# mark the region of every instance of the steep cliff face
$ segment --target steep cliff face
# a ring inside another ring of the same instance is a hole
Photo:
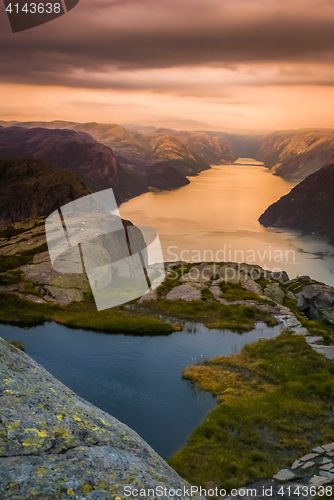
[[[7,500],[26,500],[31,498],[53,500],[113,500],[124,497],[124,487],[128,486],[132,489],[147,489],[156,487],[177,489],[190,486],[132,430],[111,416],[82,399],[61,383],[28,356],[0,338],[0,395],[1,399],[0,414],[0,497]],[[167,499],[169,494],[163,494],[161,498]],[[181,499],[189,498],[182,494]],[[195,500],[201,497],[194,495]]]
[[[263,161],[267,168],[271,169],[274,174],[290,180],[299,181],[323,167],[334,154],[334,131],[330,130],[298,130],[294,131],[279,132],[265,136],[262,141],[261,146],[257,154],[257,159]]]
[[[0,204],[0,226],[2,226],[22,220],[26,218],[34,218],[47,216],[62,205],[86,195],[91,192],[74,173],[67,170],[61,170],[53,169],[48,162],[41,160],[17,159],[8,159],[6,160],[0,160],[0,189],[1,193]]]
[[[292,189],[291,192],[273,204],[263,213],[259,219],[260,223],[266,226],[289,228],[294,228],[328,237],[334,243],[334,199],[333,195],[334,175],[334,163],[319,170],[308,177]]]

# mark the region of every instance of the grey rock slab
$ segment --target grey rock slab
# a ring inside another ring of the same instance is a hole
[[[334,358],[334,346],[327,346],[314,344],[312,347],[315,350],[319,353],[323,354],[327,359],[333,360]],[[332,449],[334,449],[334,444],[333,447]],[[327,450],[330,451],[332,450]]]
[[[327,452],[332,452],[330,451],[334,450],[334,443],[327,443],[329,444],[322,445],[322,448]]]
[[[329,478],[331,480],[333,480],[334,478],[334,473],[333,473],[326,471],[320,471],[319,474],[321,476]]]
[[[293,464],[291,468],[291,470],[294,470],[301,466],[303,463],[302,461],[296,460]]]
[[[139,301],[139,304],[141,304],[148,301],[155,300],[157,297],[157,291],[155,290],[150,290],[142,296]]]
[[[319,457],[319,459],[317,459],[317,463],[320,464],[327,464],[331,462],[331,460],[325,457]]]
[[[319,456],[318,455],[317,453],[311,453],[309,454],[308,454],[304,456],[299,459],[300,461],[307,462]]]
[[[40,297],[32,295],[31,296],[30,294],[26,296],[26,299],[32,302],[37,303],[45,303],[46,301]]]
[[[66,499],[113,499],[118,496],[124,499],[124,486],[129,485],[139,488],[169,487],[175,489],[189,486],[137,433],[111,416],[79,397],[23,352],[0,339],[0,393],[1,397],[0,414],[1,425],[0,444],[0,498],[8,500],[26,500],[30,498],[53,500]],[[90,485],[95,492],[82,493],[84,485]],[[162,499],[167,500],[165,494]]]
[[[328,451],[330,452],[327,452],[327,455],[331,457],[333,457],[334,455],[334,453],[332,451]]]
[[[292,316],[286,320],[286,323],[288,327],[297,327],[301,326],[301,324],[298,319],[294,316]]]
[[[300,327],[289,328],[295,333],[293,334],[307,336],[309,333],[307,329],[303,327],[300,326]]]
[[[199,283],[193,282],[188,282],[184,284],[176,287],[175,287],[167,294],[166,299],[171,300],[184,299],[182,300],[188,301],[197,300],[201,300],[201,290],[205,287]]]
[[[321,341],[322,343],[323,341],[323,337],[319,336],[308,336],[310,337],[306,337],[305,339],[308,344],[315,344]]]
[[[40,246],[46,242],[46,238],[45,235],[44,235],[32,238],[27,241],[25,241],[21,240],[16,243],[10,244],[1,248],[0,250],[0,254],[5,255],[15,255],[16,253],[20,253],[25,251],[34,249]]]
[[[328,478],[316,475],[315,475],[311,478],[310,483],[310,484],[316,487],[319,487],[330,482],[331,480]]]
[[[330,471],[334,466],[332,462],[331,462],[329,463],[328,463],[324,465],[323,464],[320,468],[321,470]]]
[[[296,476],[291,470],[287,469],[281,469],[277,474],[273,476],[273,478],[279,481],[288,481],[296,477]]]
[[[304,464],[302,467],[302,469],[307,469],[315,465],[315,462],[311,461],[309,461],[305,463]]]

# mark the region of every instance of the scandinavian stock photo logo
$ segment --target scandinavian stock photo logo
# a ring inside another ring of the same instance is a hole
[[[121,219],[112,189],[107,189],[84,197],[64,205],[58,210],[53,212],[46,220],[46,230],[47,242],[51,261],[54,269],[61,273],[81,274],[86,273],[93,293],[96,305],[99,311],[123,304],[140,297],[150,290],[157,288],[165,277],[165,272],[162,252],[159,238],[157,232],[153,228],[134,226],[130,223]]]
[[[13,33],[24,31],[46,23],[66,14],[79,4],[79,0],[39,0],[35,2],[20,0],[13,1],[9,0],[3,0],[4,2],[5,8]]]

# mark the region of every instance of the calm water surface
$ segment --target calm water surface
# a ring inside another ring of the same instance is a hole
[[[106,411],[135,430],[161,455],[166,458],[183,446],[194,429],[203,421],[205,416],[216,404],[215,398],[209,393],[198,390],[188,381],[182,380],[182,371],[185,367],[207,358],[240,352],[244,345],[262,338],[274,337],[279,333],[280,327],[268,328],[262,324],[258,324],[255,330],[241,335],[227,331],[209,330],[202,325],[192,326],[168,336],[145,337],[103,334],[80,330],[71,330],[55,323],[50,323],[27,330],[0,324],[0,336],[8,340],[20,340],[24,345],[27,353],[56,377],[82,397]]]
[[[208,261],[229,261],[257,263],[269,269],[280,268],[286,270],[291,277],[304,274],[334,286],[334,249],[322,238],[310,235],[306,236],[297,231],[287,231],[267,229],[258,223],[258,219],[268,206],[290,191],[294,184],[273,175],[260,163],[250,159],[239,159],[237,164],[216,166],[196,177],[190,177],[190,184],[175,191],[144,194],[120,206],[120,215],[138,225],[148,225],[158,230],[163,249],[165,260]]]

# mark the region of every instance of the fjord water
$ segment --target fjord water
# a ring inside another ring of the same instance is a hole
[[[190,184],[177,190],[168,192],[150,192],[133,199],[121,205],[120,213],[123,218],[131,220],[134,224],[154,227],[158,231],[162,246],[165,260],[206,261],[230,261],[256,263],[268,269],[285,269],[291,277],[308,274],[313,278],[334,286],[334,248],[323,238],[312,235],[304,235],[298,231],[271,229],[264,228],[257,220],[267,207],[289,192],[295,185],[271,174],[260,162],[247,158],[238,160],[235,164],[215,166],[196,177],[190,177]]]
[[[265,324],[257,324],[256,329],[242,335],[228,331],[209,330],[202,325],[184,327],[183,332],[176,332],[168,336],[151,336],[111,335],[80,330],[71,330],[55,323],[47,324],[26,330],[6,325],[0,325],[0,336],[10,341],[14,339],[22,342],[25,347],[26,353],[42,365],[57,378],[83,398],[109,413],[136,431],[162,456],[166,458],[186,444],[188,438],[192,432],[204,419],[207,414],[216,404],[216,400],[210,393],[196,389],[190,382],[182,379],[182,370],[196,362],[222,355],[228,355],[240,352],[244,345],[262,338],[270,338],[279,334],[281,327],[268,328]]]

